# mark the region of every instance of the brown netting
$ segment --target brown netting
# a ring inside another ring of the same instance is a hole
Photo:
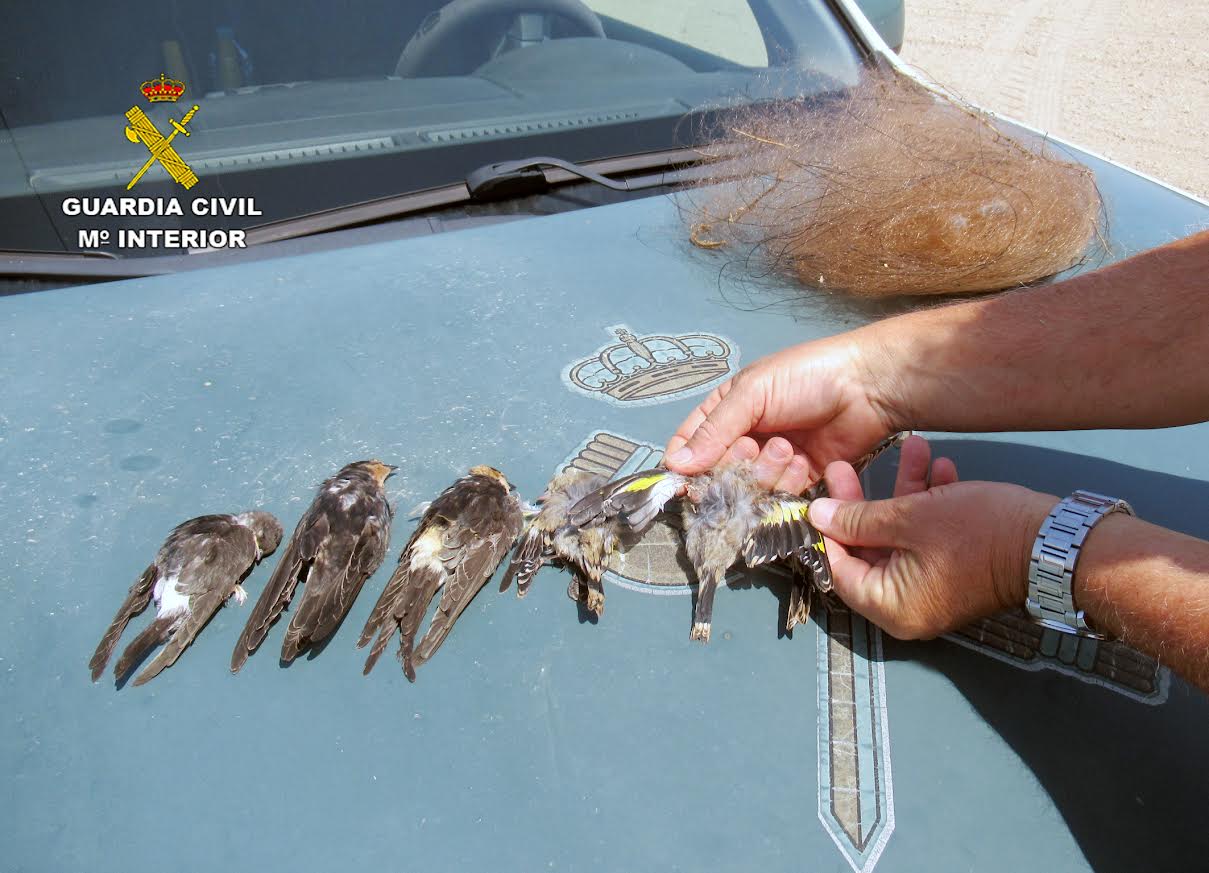
[[[705,154],[720,159],[694,194],[686,212],[693,244],[742,256],[765,270],[787,272],[806,285],[868,297],[962,293],[997,290],[1034,282],[1081,262],[1098,230],[1102,204],[1089,168],[1057,158],[1043,139],[1012,133],[991,117],[893,71],[873,72],[840,100],[770,102],[727,117]]]

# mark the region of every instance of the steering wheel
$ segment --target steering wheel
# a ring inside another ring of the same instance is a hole
[[[453,0],[425,18],[404,48],[397,62],[395,76],[412,77],[443,74],[442,65],[459,48],[464,48],[466,41],[477,36],[474,31],[487,19],[504,16],[516,16],[522,13],[537,13],[566,20],[585,36],[605,38],[603,26],[598,16],[580,0]]]

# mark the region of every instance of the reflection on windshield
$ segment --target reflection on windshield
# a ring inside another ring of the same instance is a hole
[[[567,2],[561,15],[531,12],[518,0],[516,13],[482,14],[477,3],[319,2],[124,4],[125,10],[53,0],[27,9],[9,28],[9,52],[0,59],[5,84],[0,105],[10,135],[0,140],[0,249],[77,251],[78,219],[62,210],[66,197],[253,197],[260,216],[225,217],[213,226],[250,226],[386,196],[451,184],[482,164],[547,153],[578,162],[683,145],[686,114],[782,95],[835,90],[856,80],[857,55],[823,0],[790,5],[792,20],[774,19],[764,3],[752,8],[744,0]]]

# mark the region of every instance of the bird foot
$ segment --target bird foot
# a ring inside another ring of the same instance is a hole
[[[592,590],[590,589],[587,594],[586,603],[586,608],[590,611],[594,613],[599,617],[603,614],[605,598],[603,592]]]
[[[698,622],[693,625],[690,635],[690,639],[697,640],[708,643],[710,639],[711,625],[709,622]]]
[[[232,593],[231,597],[237,605],[242,606],[246,601],[248,596],[246,591],[241,584],[236,584]]]

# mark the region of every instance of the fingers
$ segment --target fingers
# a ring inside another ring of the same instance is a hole
[[[931,450],[928,441],[917,435],[912,435],[905,440],[900,449],[899,464],[893,494],[896,497],[923,492],[929,487],[929,474],[931,470]]]
[[[917,435],[912,435],[903,444],[901,448],[898,471],[893,494],[898,497],[925,491],[929,488],[958,482],[958,475],[955,463],[950,458],[941,458],[931,461],[931,447],[927,440]]]
[[[775,490],[783,491],[791,494],[800,495],[810,483],[810,473],[811,469],[809,461],[803,455],[795,453],[774,486]]]
[[[787,440],[781,437],[773,437],[767,441],[754,462],[754,469],[757,480],[762,487],[771,489],[775,487],[794,459],[794,448]]]
[[[763,400],[756,394],[740,389],[730,390],[735,383],[731,380],[721,386],[687,418],[676,434],[685,440],[682,444],[676,438],[669,445],[665,462],[668,468],[680,473],[690,475],[702,472],[715,466],[738,439],[750,432],[760,419],[759,403]]]
[[[848,605],[859,612],[868,609],[872,598],[870,581],[880,572],[879,568],[888,553],[875,549],[869,549],[847,546],[828,537],[826,544],[835,592]],[[824,477],[829,494],[833,495],[833,499],[859,501],[864,498],[859,476],[848,462],[834,462],[827,467]],[[812,507],[820,502],[815,501]]]
[[[959,481],[958,472],[955,463],[947,457],[937,458],[933,463],[931,469],[930,488],[955,483]]]
[[[727,451],[721,460],[722,465],[748,461],[755,461],[761,453],[760,445],[750,437],[745,436],[739,438]]]
[[[731,380],[727,380],[715,389],[687,416],[668,443],[665,450],[665,455],[671,455],[683,447],[712,410],[716,407],[730,387]]]
[[[863,490],[859,476],[851,464],[846,462],[836,461],[828,465],[824,473],[824,480],[827,486],[828,493],[831,497],[841,500],[858,500],[863,499]]]

